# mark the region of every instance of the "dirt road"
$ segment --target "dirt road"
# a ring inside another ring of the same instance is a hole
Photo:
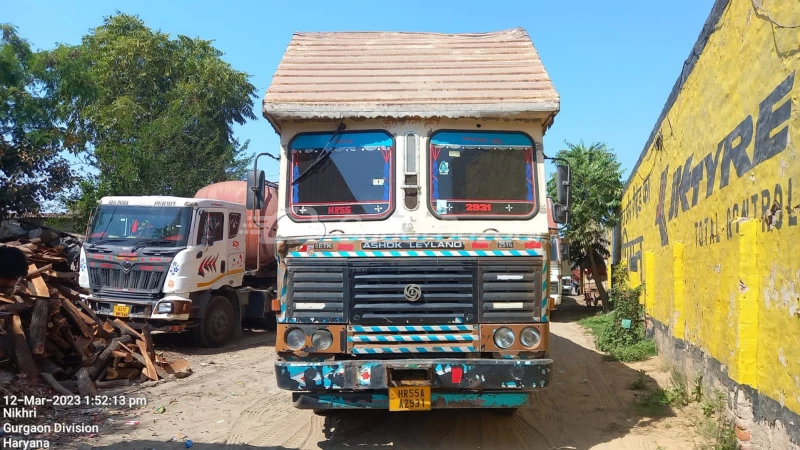
[[[359,411],[337,413],[326,418],[291,407],[289,394],[276,388],[272,365],[274,358],[272,333],[245,332],[245,337],[222,351],[198,352],[169,335],[160,340],[161,348],[183,352],[192,361],[195,374],[188,378],[130,391],[126,395],[147,397],[149,406],[118,416],[101,426],[101,436],[83,440],[82,448],[135,449],[184,449],[183,434],[194,442],[193,448],[201,450],[381,448],[416,449],[681,449],[694,447],[695,427],[690,417],[679,411],[665,417],[651,418],[638,415],[633,392],[627,388],[639,369],[647,371],[649,385],[666,384],[669,374],[659,371],[658,359],[630,365],[605,360],[594,348],[591,337],[575,321],[586,309],[570,301],[553,316],[551,354],[556,363],[553,386],[537,395],[534,407],[506,416],[490,411],[434,411],[426,413],[398,413]],[[123,425],[128,418],[140,421],[137,426]],[[152,411],[161,404],[167,410],[160,415]]]

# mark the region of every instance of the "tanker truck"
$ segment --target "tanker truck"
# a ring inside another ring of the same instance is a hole
[[[207,186],[199,190],[193,198],[162,196],[118,196],[102,198],[90,222],[87,238],[81,251],[79,267],[79,283],[90,292],[85,298],[98,315],[120,318],[136,329],[148,324],[155,330],[171,332],[192,331],[199,345],[210,347],[220,346],[232,337],[240,335],[243,323],[273,329],[277,324],[270,304],[276,287],[276,267],[274,247],[267,244],[275,233],[276,203],[268,200],[274,197],[276,186],[263,186],[260,208],[247,212],[248,183],[244,181],[228,181]]]

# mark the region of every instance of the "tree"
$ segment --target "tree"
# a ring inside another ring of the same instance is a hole
[[[28,42],[18,36],[17,29],[9,24],[0,24],[0,115],[0,220],[11,216],[39,211],[43,202],[53,200],[73,183],[73,179],[69,164],[62,155],[63,141],[70,139],[67,130],[59,126],[56,116],[57,104],[52,91],[46,86],[46,60],[41,53],[33,52]]]
[[[620,221],[619,208],[621,204],[623,189],[621,164],[604,143],[593,143],[587,147],[583,142],[576,144],[566,142],[567,149],[559,151],[556,156],[567,160],[572,170],[570,216],[565,236],[570,243],[570,257],[574,265],[588,265],[592,273],[605,310],[608,310],[608,294],[598,278],[602,261],[609,256],[606,232]],[[551,177],[548,183],[548,190],[551,196],[555,197],[555,178]]]
[[[253,112],[254,87],[245,73],[237,71],[221,59],[223,54],[209,41],[181,36],[171,40],[167,34],[151,30],[136,16],[118,14],[108,18],[75,46],[61,45],[49,54],[53,64],[52,87],[58,91],[62,104],[66,127],[82,138],[74,143],[98,173],[80,184],[80,194],[72,206],[85,217],[103,195],[160,195],[193,196],[198,189],[210,183],[242,178],[250,159],[244,156],[248,143],[241,144],[234,136],[232,125],[256,118]]]

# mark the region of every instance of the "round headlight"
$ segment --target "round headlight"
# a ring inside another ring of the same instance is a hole
[[[520,341],[524,346],[529,348],[533,348],[539,345],[540,341],[540,335],[537,329],[533,327],[527,327],[523,329],[520,335]]]
[[[323,329],[318,330],[314,331],[311,338],[312,342],[312,346],[317,350],[326,350],[330,348],[333,343],[333,337],[331,333],[327,330]]]
[[[305,346],[306,339],[306,335],[301,329],[297,328],[293,328],[286,333],[285,340],[288,347],[294,350],[299,350]]]
[[[503,327],[495,330],[494,335],[494,342],[497,347],[504,349],[511,347],[515,341],[515,337],[513,332],[509,328]]]

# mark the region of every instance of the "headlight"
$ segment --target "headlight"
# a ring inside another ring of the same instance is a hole
[[[163,302],[158,304],[157,309],[157,313],[164,314],[168,314],[173,312],[173,304],[170,302]]]
[[[540,342],[540,335],[537,329],[533,327],[527,327],[521,331],[520,338],[521,342],[525,347],[532,348],[536,347]]]
[[[497,347],[504,349],[511,347],[515,341],[515,337],[513,332],[509,328],[503,327],[495,330],[494,335],[494,342]]]
[[[320,329],[313,332],[311,339],[313,347],[317,350],[326,350],[330,348],[333,343],[333,336],[328,330]]]
[[[287,332],[285,337],[286,343],[288,347],[294,350],[299,350],[305,346],[306,339],[306,335],[301,329],[297,328],[293,328]]]

